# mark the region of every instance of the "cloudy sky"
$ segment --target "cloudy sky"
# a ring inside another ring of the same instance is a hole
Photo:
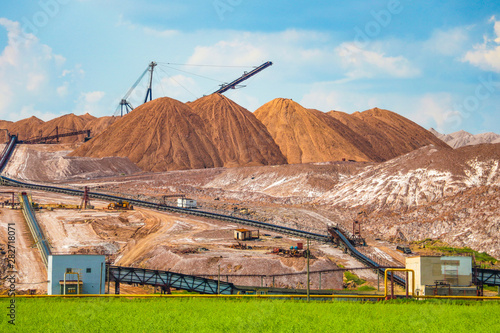
[[[324,111],[337,110],[350,113],[376,107],[392,110],[428,128],[433,127],[446,134],[461,129],[474,133],[500,132],[500,1],[449,1],[373,0],[369,1],[197,0],[190,1],[130,0],[3,0],[0,5],[0,119],[17,120],[34,115],[45,120],[67,113],[82,114],[88,112],[96,116],[113,115],[119,101],[152,61],[158,62],[154,77],[153,98],[167,96],[187,102],[215,91],[220,84],[230,81],[268,60],[275,64],[244,83],[247,87],[226,92],[226,96],[252,111],[270,100],[280,97],[290,98],[306,107]],[[133,107],[139,106],[147,93],[144,79],[130,96]]]

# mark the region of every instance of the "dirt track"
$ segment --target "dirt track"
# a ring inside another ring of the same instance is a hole
[[[15,255],[17,275],[16,286],[16,291],[24,291],[28,289],[36,289],[38,293],[44,293],[47,289],[47,272],[38,249],[34,244],[30,231],[20,210],[13,210],[3,207],[0,211],[0,237],[2,246],[7,243],[8,223],[15,223],[15,235],[16,239],[15,248]]]

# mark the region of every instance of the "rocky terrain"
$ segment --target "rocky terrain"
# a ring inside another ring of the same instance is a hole
[[[12,155],[8,165],[3,171],[4,176],[25,180],[31,180],[41,182],[55,182],[63,180],[66,181],[70,179],[93,179],[108,176],[122,176],[134,174],[141,172],[140,168],[126,158],[118,157],[92,158],[71,157],[67,156],[72,150],[70,145],[19,145]]]
[[[487,144],[483,145],[465,147],[455,150],[432,146],[428,146],[378,165],[368,166],[360,173],[352,177],[347,178],[329,191],[321,196],[320,202],[336,205],[351,207],[357,207],[361,206],[371,210],[378,209],[397,209],[427,204],[443,197],[454,195],[470,187],[499,185],[500,144]]]
[[[487,143],[500,143],[500,134],[490,132],[478,134],[474,135],[468,132],[462,130],[449,134],[441,134],[431,127],[430,132],[432,133],[438,138],[446,143],[453,148],[459,148],[468,145],[473,145]]]
[[[125,177],[124,182],[118,183],[113,179],[102,179],[101,189],[119,193],[140,193],[159,198],[162,194],[181,193],[197,198],[204,207],[218,209],[250,208],[254,218],[291,227],[324,232],[328,223],[342,223],[348,228],[359,211],[368,212],[363,227],[374,237],[390,240],[394,237],[397,229],[401,228],[409,240],[422,240],[426,238],[436,238],[444,240],[454,247],[468,246],[500,257],[500,245],[494,233],[500,226],[497,210],[500,205],[499,189],[500,185],[500,144],[485,144],[454,149],[428,146],[383,163],[360,163],[338,162],[206,170],[189,170],[155,174]]]

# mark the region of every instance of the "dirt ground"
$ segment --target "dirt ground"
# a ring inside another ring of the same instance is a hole
[[[29,229],[20,210],[14,210],[7,208],[0,208],[0,243],[4,249],[7,249],[8,223],[15,223],[14,227],[15,233],[15,259],[16,281],[15,283],[17,292],[21,291],[24,292],[30,289],[35,289],[37,293],[45,293],[47,289],[47,272],[38,249],[35,245]],[[6,270],[1,272],[2,279],[7,274]],[[5,269],[7,267],[1,266]]]
[[[233,230],[244,226],[180,214],[167,213],[138,208],[132,211],[111,211],[104,209],[109,203],[97,200],[92,202],[96,209],[83,211],[68,209],[41,210],[36,214],[53,254],[77,253],[81,254],[96,253],[105,254],[108,261],[116,265],[131,266],[165,270],[214,278],[218,275],[219,267],[222,279],[236,284],[302,288],[306,282],[306,258],[290,258],[272,253],[274,248],[288,249],[298,243],[305,244],[305,240],[261,230],[259,240],[243,242],[249,249],[237,249],[230,247],[238,243],[233,238]],[[179,193],[196,198],[201,209],[244,217],[324,234],[328,225],[338,223],[348,228],[357,211],[310,204],[319,193],[334,185],[343,177],[357,170],[359,165],[340,162],[336,164],[314,164],[239,168],[230,170],[224,168],[115,176],[78,180],[70,174],[66,181],[59,179],[57,183],[78,188],[88,186],[94,191],[118,194],[135,198],[163,202],[162,195]],[[360,268],[364,265],[330,245],[311,242],[312,257],[310,264],[312,288],[342,289],[343,273],[339,271],[319,274],[314,272],[337,269],[341,265],[347,268]],[[52,203],[81,204],[81,198],[49,192],[30,191],[35,202],[46,204]],[[24,260],[19,270],[29,284],[46,280],[46,271],[42,264],[33,265]],[[369,241],[370,246],[366,251],[379,255],[386,256],[391,265],[398,265],[405,260],[391,250],[391,244],[383,244],[377,241]],[[377,284],[377,275],[370,269],[355,271],[372,286]],[[259,190],[251,194],[238,187],[242,181],[249,189],[258,186]],[[21,245],[31,255],[39,254],[28,242]],[[280,196],[283,191],[296,193],[296,196]],[[167,198],[167,203],[175,205],[175,198]],[[223,191],[216,187],[222,185],[231,189]],[[23,218],[18,222],[22,227],[27,228]],[[13,189],[0,187],[0,191]],[[297,183],[297,177],[305,179]],[[134,290],[140,294],[144,290]]]
[[[273,247],[288,249],[300,242],[305,243],[303,239],[284,237],[276,233],[261,231],[261,239],[244,242],[249,249],[235,249],[230,247],[238,242],[234,240],[234,229],[246,227],[203,218],[196,218],[187,215],[167,213],[138,208],[131,211],[111,211],[104,209],[107,203],[94,201],[96,209],[90,210],[59,209],[49,210],[41,210],[36,213],[39,223],[50,245],[52,254],[85,253],[99,253],[106,254],[111,263],[118,265],[151,268],[211,277],[216,277],[220,265],[221,277],[227,281],[242,285],[255,285],[287,287],[303,287],[305,284],[306,258],[288,258],[272,253]],[[332,270],[337,268],[336,263],[320,249],[321,244],[312,243],[311,271]],[[59,194],[34,191],[30,193],[35,203],[61,203],[72,204],[79,203],[79,199]],[[32,266],[31,262],[40,262],[40,260],[27,261],[23,259],[19,262],[27,264],[30,268],[20,267],[21,274],[28,276],[31,282],[46,280],[46,272],[43,265]],[[323,273],[321,280],[321,288],[342,289],[342,272]],[[312,288],[319,288],[319,276],[311,274]],[[9,211],[21,217],[19,210]],[[19,224],[25,227],[25,221],[21,218]],[[28,249],[30,245],[22,244],[23,248]],[[37,249],[30,249],[31,253],[37,253]]]
[[[112,211],[105,209],[108,203],[96,200],[91,202],[96,208],[91,210],[59,209],[37,211],[37,217],[42,229],[48,240],[53,254],[82,253],[104,253],[112,264],[164,270],[216,278],[220,267],[221,279],[240,285],[272,286],[294,288],[304,288],[306,277],[306,258],[289,258],[272,253],[274,248],[288,249],[298,243],[306,244],[305,240],[260,230],[260,240],[241,242],[252,249],[237,249],[230,247],[238,243],[233,237],[234,229],[248,227],[240,225],[186,215],[161,212],[139,208],[129,211]],[[333,246],[311,242],[312,257],[310,262],[311,288],[319,288],[321,278],[321,288],[342,289],[343,272],[318,273],[314,272],[337,269],[341,265],[346,268],[361,268],[362,264]],[[283,208],[278,205],[251,207],[252,218],[273,214],[274,218],[272,222],[292,227],[299,227],[323,233],[327,224],[338,222],[339,215],[334,211],[300,207]],[[390,265],[399,266],[404,260],[403,255],[391,249],[393,245],[382,241],[370,240],[365,250],[387,258]],[[80,198],[55,193],[31,191],[34,202],[47,204],[52,203],[80,204]],[[19,270],[29,284],[46,280],[46,271],[42,264],[32,265],[23,259]],[[374,287],[377,283],[377,274],[368,268],[354,272]],[[20,227],[27,228],[19,210],[3,209],[18,217]],[[21,247],[33,256],[39,252],[24,242]],[[300,226],[300,220],[307,220],[308,224]],[[145,290],[134,290],[139,294]],[[30,261],[40,263],[39,259]],[[36,289],[43,290],[38,284]]]

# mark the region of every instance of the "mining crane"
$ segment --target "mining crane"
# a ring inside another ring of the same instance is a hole
[[[152,99],[152,84],[154,67],[158,66],[156,62],[152,61],[129,90],[126,94],[121,100],[117,108],[117,112],[120,108],[120,115],[123,116],[125,110],[125,114],[127,114],[134,109],[128,100],[131,94],[147,73],[150,72],[149,83],[144,102],[145,104],[148,100],[151,101]]]
[[[268,61],[249,72],[245,72],[241,77],[227,84],[224,84],[220,86],[222,87],[213,93],[217,93],[221,94],[229,90],[230,89],[234,89],[238,86],[237,85],[255,75],[273,64],[271,61]]]

